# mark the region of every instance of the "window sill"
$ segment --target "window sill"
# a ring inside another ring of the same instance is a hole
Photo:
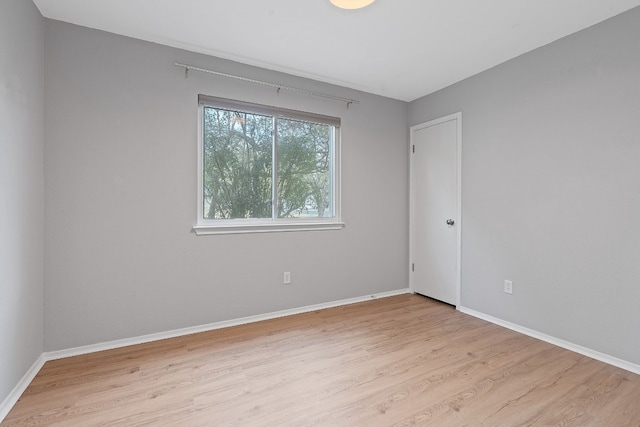
[[[345,227],[345,224],[341,222],[330,222],[306,223],[288,223],[254,224],[228,225],[196,225],[192,228],[196,235],[235,234],[259,233],[280,232],[305,231],[316,231],[339,230]]]

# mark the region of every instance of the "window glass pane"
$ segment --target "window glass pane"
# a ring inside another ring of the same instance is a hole
[[[334,127],[327,125],[287,119],[277,119],[277,174],[278,218],[285,218],[333,217],[333,212],[331,188],[331,163]]]
[[[203,205],[204,219],[271,218],[273,121],[272,117],[227,110],[205,107],[203,111]]]

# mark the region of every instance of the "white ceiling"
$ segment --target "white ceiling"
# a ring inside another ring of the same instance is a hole
[[[377,0],[367,8],[359,10],[342,10],[323,0],[33,0],[45,17],[250,64],[406,101],[414,100],[538,47],[640,5],[639,0]]]

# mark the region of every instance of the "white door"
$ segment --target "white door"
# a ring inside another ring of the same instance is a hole
[[[453,305],[459,306],[460,272],[460,247],[461,243],[460,212],[461,177],[460,170],[461,146],[461,112],[456,114],[411,127],[410,132],[411,180],[411,229],[410,233],[411,249],[410,281],[412,291]]]

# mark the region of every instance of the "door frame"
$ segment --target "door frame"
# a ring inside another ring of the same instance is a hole
[[[457,249],[456,258],[456,308],[460,308],[461,282],[461,260],[462,238],[462,111],[416,125],[410,127],[409,150],[410,172],[409,180],[410,186],[410,192],[409,196],[410,202],[410,228],[409,232],[410,236],[410,260],[409,265],[410,289],[412,293],[415,293],[414,286],[413,266],[415,262],[414,255],[414,204],[414,166],[413,146],[414,144],[414,133],[418,130],[455,120],[457,127],[456,155],[457,183],[457,211],[455,217],[456,225],[456,245]]]

